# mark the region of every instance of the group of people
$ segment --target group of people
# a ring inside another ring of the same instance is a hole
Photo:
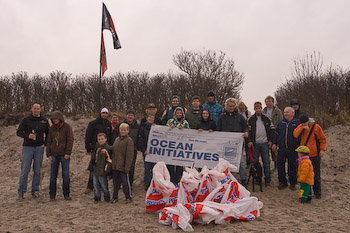
[[[270,154],[275,168],[278,172],[279,190],[288,187],[288,182],[286,177],[285,164],[288,160],[288,174],[290,189],[295,190],[298,179],[298,173],[307,169],[297,169],[297,165],[305,164],[304,160],[310,159],[313,173],[313,179],[307,179],[306,185],[313,185],[313,190],[316,198],[321,198],[320,157],[324,155],[326,148],[326,139],[321,127],[304,113],[300,113],[300,102],[296,100],[291,100],[291,106],[284,109],[283,113],[275,104],[274,98],[270,96],[265,98],[265,109],[260,101],[254,102],[254,114],[252,115],[244,103],[233,98],[228,98],[225,102],[223,107],[217,102],[215,91],[208,91],[206,104],[201,105],[199,96],[194,96],[189,109],[181,106],[180,97],[175,95],[171,99],[169,108],[165,109],[161,118],[156,116],[157,108],[153,103],[148,104],[145,117],[138,123],[135,117],[135,111],[131,109],[126,112],[126,119],[120,122],[117,114],[113,113],[110,122],[108,119],[110,115],[108,108],[103,108],[97,118],[88,124],[85,137],[85,146],[87,154],[91,157],[88,169],[90,173],[85,194],[93,192],[95,204],[101,201],[101,188],[106,202],[117,202],[119,189],[122,183],[126,202],[131,202],[137,150],[141,151],[145,160],[147,153],[147,144],[150,131],[153,125],[165,125],[172,128],[186,128],[212,132],[213,131],[238,132],[242,133],[245,140],[245,149],[240,153],[241,159],[239,173],[241,184],[246,186],[247,174],[247,167],[251,162],[249,157],[245,157],[250,149],[255,148],[255,155],[254,160],[262,159],[264,171],[265,185],[270,187],[271,181]],[[39,191],[40,171],[44,149],[46,144],[46,154],[51,162],[50,191],[50,200],[54,201],[56,197],[56,186],[58,166],[61,162],[63,181],[63,195],[66,200],[71,200],[69,186],[69,162],[73,144],[73,132],[71,126],[65,122],[61,112],[55,111],[51,116],[52,125],[50,127],[47,119],[41,116],[41,108],[39,104],[33,104],[31,115],[23,119],[17,131],[17,135],[24,138],[21,171],[18,192],[18,196],[21,200],[27,189],[27,178],[33,160],[34,174],[32,184],[32,194],[34,198],[40,198]],[[180,182],[183,166],[167,165],[172,182],[176,184]],[[149,188],[152,178],[152,171],[154,163],[144,161],[144,179],[145,189]],[[311,200],[311,189],[302,184],[303,191],[300,198],[303,202]],[[113,179],[113,194],[111,198],[108,186],[108,179]],[[302,155],[298,161],[298,153]],[[304,146],[302,151],[298,146]],[[304,182],[305,178],[298,181]]]

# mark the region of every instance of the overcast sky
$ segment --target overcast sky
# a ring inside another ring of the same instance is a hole
[[[349,68],[350,44],[350,0],[344,0],[192,0],[106,0],[105,3],[113,19],[123,49],[114,50],[110,31],[104,31],[108,67],[105,76],[116,72],[145,71],[153,75],[161,72],[178,71],[177,67],[172,63],[172,56],[182,50],[197,50],[210,49],[224,52],[235,61],[237,70],[245,74],[245,80],[241,94],[249,109],[253,110],[253,103],[258,100],[263,101],[267,95],[272,95],[276,89],[290,74],[294,59],[315,51],[321,53],[325,66],[332,64],[345,68]],[[53,71],[59,70],[68,72],[74,75],[85,73],[99,73],[99,57],[102,2],[93,0],[0,0],[0,28],[1,32],[0,55],[0,75],[9,75],[14,72],[25,71],[32,75],[36,73],[46,75]]]

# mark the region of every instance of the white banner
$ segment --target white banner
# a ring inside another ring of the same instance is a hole
[[[216,166],[221,157],[237,167],[237,173],[238,171],[242,154],[243,138],[243,133],[223,132],[218,131],[210,132],[206,131],[200,132],[197,130],[172,128],[165,126],[156,125],[151,127],[148,141],[146,161],[153,162],[163,161],[167,164],[191,167],[202,167],[205,165],[210,169]]]

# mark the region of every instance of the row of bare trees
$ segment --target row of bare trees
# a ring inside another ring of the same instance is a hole
[[[117,73],[102,79],[101,98],[102,107],[106,107],[114,111],[119,111],[123,112],[130,108],[134,108],[136,112],[143,113],[148,103],[154,103],[161,111],[169,105],[171,95],[179,95],[183,105],[189,105],[193,95],[198,95],[205,101],[208,90],[213,90],[217,92],[218,100],[222,103],[225,98],[233,96],[239,98],[244,78],[243,74],[235,69],[233,60],[226,57],[223,52],[217,53],[211,50],[203,50],[202,52],[182,50],[179,54],[173,55],[173,62],[183,72],[171,73],[161,73],[151,77],[148,73],[135,72]],[[50,112],[54,110],[60,110],[66,113],[94,113],[98,111],[99,95],[99,78],[97,74],[88,74],[73,76],[67,72],[55,71],[46,76],[38,75],[29,76],[26,72],[21,72],[7,76],[0,77],[0,112],[4,113],[28,111],[32,103],[38,102],[43,106],[46,112]]]
[[[337,117],[349,115],[350,109],[350,71],[337,67],[330,66],[324,69],[321,54],[314,52],[303,57],[295,59],[291,77],[277,88],[275,95],[276,99],[280,106],[288,106],[291,99],[300,99],[302,106],[302,111],[306,112],[309,116],[314,117],[320,122],[329,125],[337,123]]]

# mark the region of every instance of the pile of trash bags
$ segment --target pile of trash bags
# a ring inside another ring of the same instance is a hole
[[[253,220],[260,216],[260,210],[264,204],[255,197],[250,197],[250,192],[243,187],[230,172],[230,168],[234,171],[236,167],[223,159],[219,159],[218,165],[210,171],[207,167],[203,167],[200,173],[195,169],[189,168],[185,168],[181,181],[175,186],[170,180],[170,176],[167,168],[164,162],[158,162],[153,169],[153,178],[151,184],[146,193],[146,212],[159,212],[159,223],[166,225],[172,225],[173,229],[180,228],[185,231],[193,231],[191,223],[204,224],[208,224],[212,222],[216,224],[223,224],[235,219],[244,220]]]

